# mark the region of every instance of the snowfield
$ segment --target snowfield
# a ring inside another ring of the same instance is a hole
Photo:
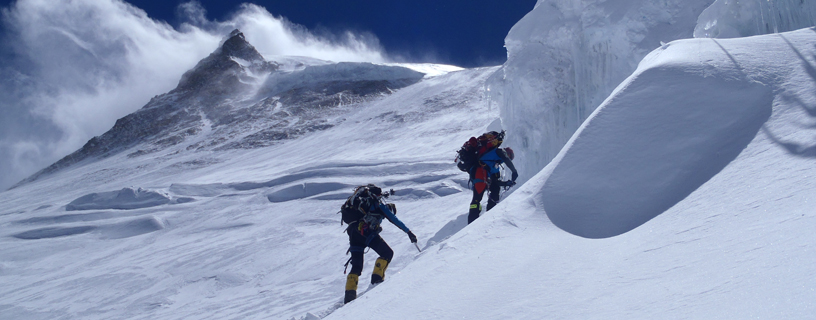
[[[541,119],[535,99],[551,88],[527,81],[533,73],[513,73],[542,61],[509,61],[506,66],[470,69],[428,64],[345,64],[298,57],[276,58],[276,65],[231,55],[210,55],[218,68],[189,73],[191,86],[219,90],[213,79],[239,87],[244,93],[217,101],[191,94],[182,100],[171,94],[156,99],[156,106],[187,113],[172,131],[156,127],[156,137],[125,136],[129,144],[93,151],[0,194],[0,319],[592,319],[740,319],[811,318],[816,311],[816,213],[813,209],[816,181],[816,27],[782,33],[730,39],[684,39],[656,45],[622,81],[597,83],[613,91],[586,115]],[[396,252],[382,284],[369,288],[368,281],[377,254],[368,251],[356,301],[342,305],[348,242],[338,211],[354,187],[368,182],[393,190],[399,218],[418,236],[420,253],[399,228],[385,222],[382,236]],[[540,162],[548,165],[520,177],[525,183],[505,192],[501,203],[468,226],[466,217],[471,196],[467,176],[454,166],[455,151],[471,136],[500,128],[509,131],[505,144],[525,148],[515,159],[530,171]],[[278,125],[288,128],[305,122],[331,124],[252,147],[211,147],[212,139],[223,145]],[[557,129],[566,145],[553,155],[526,138],[537,121],[551,127],[566,119]],[[620,15],[626,27],[653,19],[628,10]],[[692,14],[682,10],[659,18],[667,21]],[[238,41],[240,52],[251,56],[255,48]],[[528,35],[529,19],[514,30]],[[693,27],[695,23],[684,21],[665,28]],[[185,133],[168,144],[166,134]],[[539,13],[554,1],[539,1]],[[343,100],[347,92],[359,92],[355,99]],[[337,92],[319,91],[328,82]],[[250,72],[258,82],[242,83]],[[209,109],[196,110],[200,97]],[[619,1],[632,9],[639,1]],[[594,11],[588,17],[609,17]]]

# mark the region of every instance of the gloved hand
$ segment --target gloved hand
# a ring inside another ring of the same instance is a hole
[[[417,239],[415,235],[410,231],[408,232],[407,233],[409,238],[412,243],[417,243]]]

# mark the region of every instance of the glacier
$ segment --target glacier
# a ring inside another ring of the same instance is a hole
[[[694,30],[694,37],[717,38],[732,38],[791,31],[816,25],[816,2],[801,0],[747,0],[737,1],[731,0],[716,0],[712,5],[700,14],[697,25]]]
[[[695,0],[691,1],[671,0],[663,1],[641,0],[627,1],[571,0],[540,0],[532,10],[510,30],[505,42],[508,54],[507,61],[488,83],[486,89],[491,99],[500,110],[503,126],[508,129],[508,143],[523,160],[518,165],[522,180],[528,179],[549,163],[583,122],[637,66],[648,53],[670,41],[694,37],[735,37],[789,31],[814,25],[816,14],[816,2],[795,0],[761,1]]]

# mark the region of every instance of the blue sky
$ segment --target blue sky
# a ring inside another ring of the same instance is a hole
[[[228,19],[239,7],[241,3],[252,3],[262,6],[275,16],[281,16],[318,34],[334,34],[346,31],[374,34],[386,51],[393,56],[401,56],[417,62],[434,62],[452,64],[464,67],[474,67],[502,64],[506,58],[506,52],[503,47],[504,38],[514,24],[534,7],[536,0],[510,0],[506,1],[484,0],[447,0],[439,1],[423,0],[401,1],[345,0],[255,0],[242,2],[221,0],[197,0],[207,10],[207,19],[221,21]],[[151,18],[164,21],[174,26],[179,26],[178,5],[188,1],[176,0],[163,1],[147,0],[132,0],[127,2],[146,11]],[[0,0],[1,7],[6,8],[15,1]]]
[[[255,0],[250,2],[264,7],[273,15],[282,16],[317,33],[333,33],[348,30],[358,32],[369,32],[375,35],[389,54],[395,54],[418,60],[436,60],[420,62],[441,62],[467,67],[472,67],[501,64],[505,61],[504,38],[514,24],[534,7],[536,0],[482,1],[448,0],[439,1],[421,0],[406,1],[320,0],[261,1]],[[130,3],[146,11],[153,18],[163,20],[177,26],[176,11],[179,1],[131,0]],[[207,17],[212,20],[224,20],[237,9],[240,2],[219,0],[200,0],[201,5],[207,10]]]
[[[413,60],[436,60],[423,62],[438,62],[470,67],[502,64],[506,58],[506,52],[503,47],[505,37],[512,26],[534,7],[536,0],[510,0],[506,1],[484,0],[444,0],[440,1],[424,0],[399,1],[347,0],[277,0],[244,1],[265,7],[272,15],[284,17],[317,33],[331,33],[343,31],[368,32],[374,34],[388,53],[407,57]],[[153,18],[166,21],[172,25],[178,25],[176,10],[180,0],[161,1],[149,0],[131,0],[130,3],[144,10]],[[211,20],[223,20],[236,10],[241,2],[218,0],[198,0],[207,11],[207,17]]]
[[[505,37],[513,25],[534,7],[536,0],[510,0],[506,1],[484,0],[447,0],[441,1],[419,0],[408,1],[336,0],[252,0],[243,2],[222,0],[196,0],[206,11],[206,18],[210,21],[227,21],[236,14],[242,3],[252,3],[263,7],[271,14],[307,28],[311,33],[330,37],[350,31],[356,34],[366,34],[375,36],[388,56],[401,58],[410,62],[429,62],[451,64],[463,67],[474,67],[498,65],[506,61],[506,51],[503,46]],[[187,0],[156,1],[152,0],[131,0],[127,2],[145,11],[150,18],[166,22],[178,29],[183,16],[178,5],[191,1]],[[0,0],[4,13],[17,0]],[[0,48],[0,56],[8,58],[8,48]],[[55,4],[60,2],[63,7],[67,1],[54,0]],[[4,30],[9,26],[5,23],[1,25]],[[49,0],[39,3],[50,4]]]

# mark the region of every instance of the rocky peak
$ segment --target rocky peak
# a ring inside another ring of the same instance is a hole
[[[192,91],[197,92],[206,91],[213,95],[221,95],[239,90],[242,85],[241,79],[248,77],[252,74],[259,74],[271,72],[278,68],[277,64],[265,60],[252,45],[247,42],[242,32],[237,29],[232,31],[218,49],[202,60],[192,69],[183,75],[178,86],[174,91]]]
[[[239,29],[234,29],[220,47],[214,54],[218,54],[225,57],[233,57],[242,59],[251,62],[264,61],[264,59],[251,44],[247,42],[243,34]]]
[[[111,129],[100,136],[92,138],[80,149],[21,182],[15,187],[89,159],[106,157],[129,150],[128,157],[137,157],[167,149],[186,142],[187,146],[175,152],[204,150],[219,151],[233,149],[261,148],[316,131],[325,130],[346,119],[329,115],[350,110],[359,103],[375,99],[421,80],[424,74],[400,67],[375,65],[368,63],[345,63],[327,64],[323,62],[291,72],[273,72],[279,68],[278,63],[266,61],[239,31],[235,30],[222,42],[220,47],[183,75],[177,88],[165,94],[156,96],[141,109],[118,120]],[[207,135],[198,137],[193,141],[188,141],[188,137],[197,136],[203,133]],[[291,61],[304,61],[299,57]],[[284,65],[294,63],[284,60]]]

